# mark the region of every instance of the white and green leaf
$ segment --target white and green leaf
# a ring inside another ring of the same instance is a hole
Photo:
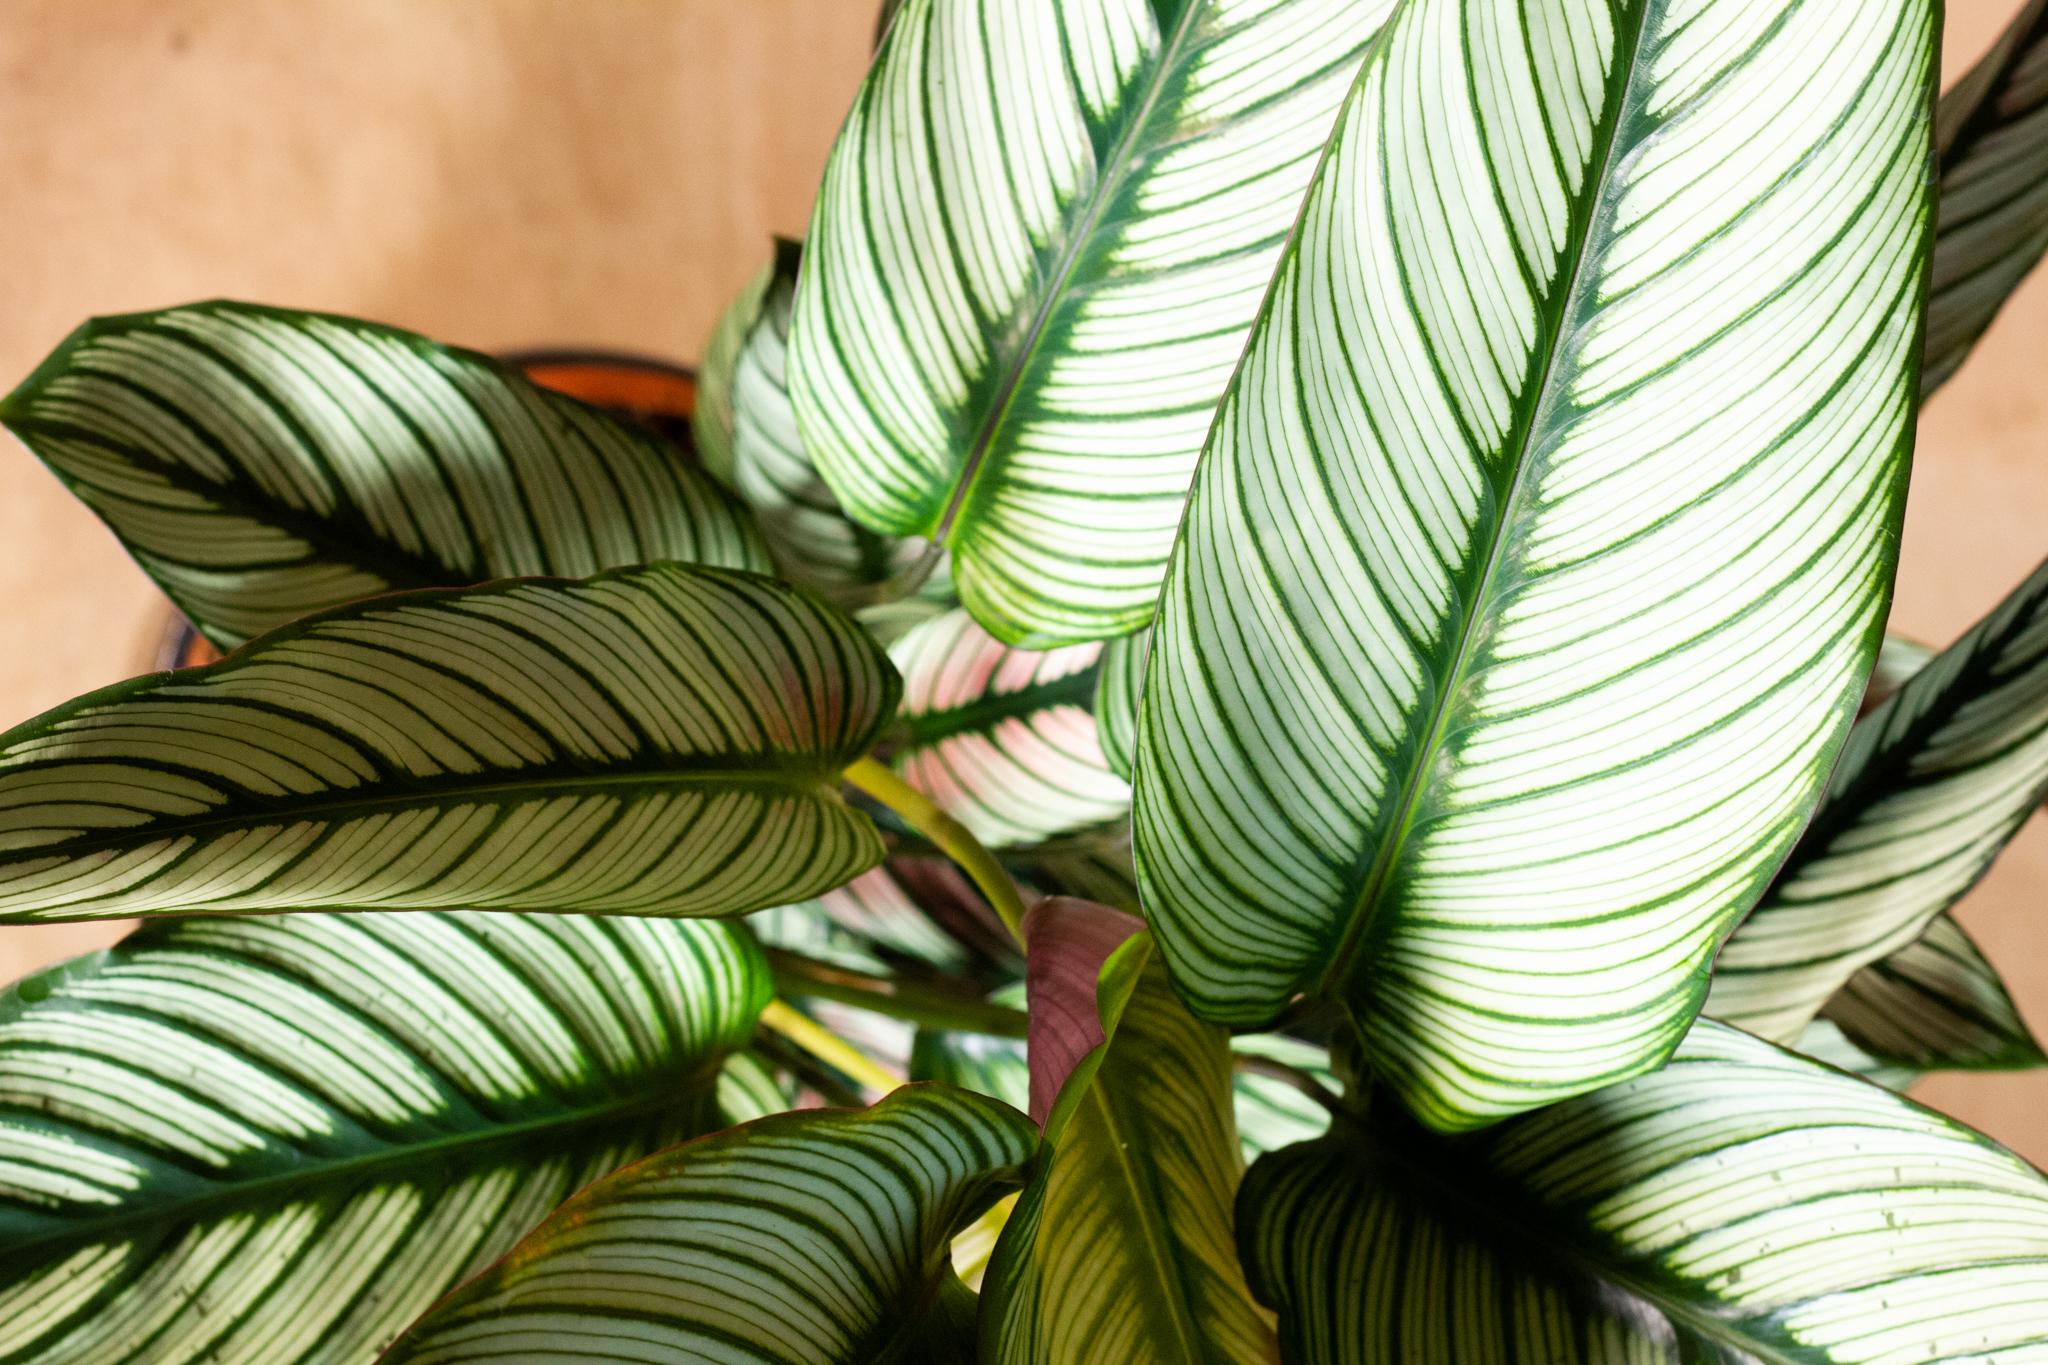
[[[949,1238],[1023,1178],[1037,1135],[1023,1115],[985,1098],[940,1085],[904,1087],[866,1111],[820,1110],[769,1118],[669,1149],[587,1189],[556,1212],[504,1260],[428,1314],[386,1357],[387,1365],[453,1365],[457,1362],[658,1361],[736,1360],[831,1365],[972,1359],[972,1297],[952,1271]]]
[[[1863,1053],[1885,1063],[1921,1071],[2026,1069],[2048,1065],[2048,1060],[1995,969],[1952,916],[1937,916],[1917,940],[1860,969],[1825,1004],[1819,1017],[1834,1024]]]
[[[1083,643],[1042,652],[1006,646],[982,629],[966,610],[955,609],[911,630],[889,650],[905,684],[891,763],[901,775],[985,843],[996,847],[1030,844],[1118,820],[1129,811],[1130,785],[1109,768],[1092,709],[1101,644]]]
[[[1150,629],[1111,641],[1105,646],[1098,667],[1098,682],[1094,708],[1101,746],[1110,769],[1128,782],[1132,776],[1137,742],[1138,713],[1151,638]]]
[[[914,564],[921,550],[917,543],[881,537],[850,520],[818,476],[800,436],[786,377],[789,324],[801,247],[781,241],[774,261],[748,287],[721,318],[706,356],[691,430],[706,467],[735,491],[753,513],[780,576],[829,593],[882,581]]]
[[[1058,1090],[1045,1125],[1047,1147],[998,1242],[984,1282],[980,1359],[1002,1365],[1025,1362],[1212,1362],[1230,1365],[1277,1359],[1270,1326],[1248,1293],[1232,1240],[1231,1203],[1243,1170],[1231,1109],[1231,1063],[1227,1034],[1193,1018],[1175,995],[1148,938],[1140,935],[1102,952],[1138,929],[1138,922],[1115,911],[1071,900],[1040,902],[1024,922],[1030,952],[1031,1078],[1034,1114],[1040,1112],[1045,1091]],[[1077,1059],[1073,1047],[1088,1037],[1092,1048]]]
[[[1510,1122],[1473,1140],[1436,1138],[1386,1115],[1261,1159],[1249,1171],[1238,1205],[1240,1247],[1255,1291],[1279,1313],[1284,1358],[1330,1365],[1545,1365],[1566,1361],[1804,1365],[2036,1360],[2048,1346],[2048,1183],[2026,1163],[1965,1128],[1868,1084],[1706,1020],[1664,1070]]]
[[[748,573],[670,565],[613,572],[580,582],[504,582],[475,589],[416,593],[346,608],[275,632],[214,665],[126,682],[73,701],[0,736],[0,921],[85,918],[168,911],[478,908],[670,915],[733,914],[806,898],[841,884],[881,860],[884,848],[871,820],[839,797],[838,774],[867,750],[897,697],[895,672],[860,628],[807,595]]]
[[[1670,1053],[1698,1009],[1712,952],[1779,863],[1814,806],[1869,670],[1889,595],[1912,435],[1920,300],[1930,222],[1928,117],[1935,31],[1929,0],[1840,5],[1794,0],[1534,0],[1516,7],[1410,0],[1371,50],[1204,456],[1155,625],[1140,720],[1135,836],[1146,913],[1190,1006],[1221,1023],[1263,1025],[1300,991],[1344,1001],[1384,1077],[1432,1126],[1466,1128],[1642,1072]]]
[[[853,519],[885,535],[929,537],[950,549],[961,597],[984,626],[1009,643],[1039,645],[1122,635],[1148,620],[1196,457],[1343,94],[1391,0],[906,0],[834,147],[809,235],[791,342],[791,391],[818,469]]]
[[[1937,115],[1937,141],[1940,154],[1939,227],[1934,251],[1922,391],[1929,394],[1957,370],[2014,290],[2048,250],[2048,0],[2029,0],[1986,55],[1941,100]]]
[[[1276,1063],[1313,1082],[1333,1097],[1341,1087],[1327,1049],[1283,1034],[1247,1034],[1231,1038],[1231,1049],[1238,1062],[1233,1084],[1234,1109],[1241,1148],[1247,1162],[1271,1150],[1317,1138],[1330,1128],[1331,1110],[1296,1083],[1260,1069],[1260,1063]]]
[[[727,926],[684,922],[457,913],[404,916],[297,915],[263,919],[198,918],[149,926],[117,947],[25,980],[0,997],[0,1359],[15,1365],[143,1365],[202,1360],[241,1365],[366,1361],[439,1296],[501,1254],[579,1186],[657,1147],[719,1125],[711,1101],[723,1055],[744,1044],[770,989],[759,955]]]
[[[109,527],[201,631],[225,648],[299,617],[391,590],[462,585],[507,576],[578,576],[662,559],[765,571],[769,562],[745,514],[668,444],[641,428],[539,387],[489,358],[394,329],[345,318],[220,302],[96,320],[81,327],[0,407],[0,417]]]
[[[1975,884],[2048,793],[2048,563],[2042,565],[1979,624],[1857,723],[1812,823],[1760,902],[1718,956],[1708,1008],[1715,1016],[1776,1040],[1790,1040],[1858,970],[1912,944]]]

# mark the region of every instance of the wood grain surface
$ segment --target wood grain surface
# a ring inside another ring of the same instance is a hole
[[[765,257],[771,233],[801,234],[823,156],[866,62],[872,0],[0,0],[0,389],[11,385],[82,318],[220,295],[362,314],[484,349],[551,344],[598,345],[693,359],[718,309]],[[1964,372],[1938,395],[1923,418],[1894,625],[1931,644],[1950,641],[2048,552],[2048,276],[2015,299]],[[141,670],[163,619],[157,595],[104,531],[11,439],[0,440],[0,724],[11,724],[79,692]],[[2009,977],[2037,1028],[2048,1026],[2048,832],[2038,818],[1969,901],[1962,916]],[[1934,1078],[1918,1095],[2048,1163],[2048,1074]],[[0,981],[112,938],[110,926],[0,927]],[[1949,0],[1947,71],[1959,72],[1987,45],[2018,0]]]

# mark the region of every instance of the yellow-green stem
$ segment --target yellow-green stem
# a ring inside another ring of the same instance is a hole
[[[882,804],[954,861],[982,892],[1017,942],[1023,944],[1022,920],[1025,910],[1014,883],[991,853],[962,825],[884,765],[869,757],[848,766],[843,775],[848,783]]]
[[[839,1071],[865,1087],[880,1094],[887,1094],[905,1083],[903,1078],[894,1075],[817,1023],[782,1000],[773,1000],[761,1013],[759,1021],[762,1026],[778,1034],[819,1061]]]

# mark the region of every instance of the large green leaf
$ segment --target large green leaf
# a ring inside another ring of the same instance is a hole
[[[1298,990],[1342,999],[1355,1014],[1376,1068],[1434,1126],[1467,1127],[1641,1072],[1668,1054],[1699,1007],[1712,950],[1764,884],[1812,809],[1869,669],[1890,589],[1912,433],[1918,300],[1925,276],[1929,96],[1934,32],[1929,0],[1725,5],[1706,0],[1537,0],[1511,8],[1411,0],[1372,49],[1205,455],[1155,626],[1138,739],[1136,844],[1147,915],[1195,1012],[1234,1025],[1268,1022]]]
[[[736,913],[817,895],[875,864],[884,850],[872,823],[837,795],[837,774],[864,753],[896,698],[896,674],[858,626],[796,590],[744,573],[669,565],[610,573],[580,582],[504,582],[475,589],[411,594],[351,607],[274,632],[215,665],[123,683],[64,705],[0,737],[0,919],[16,921],[188,910],[499,908],[676,915]]]
[[[1009,643],[1035,644],[1122,635],[1149,618],[1195,459],[1344,91],[1390,0],[906,0],[832,152],[810,234],[791,341],[792,393],[818,468],[853,518],[885,534],[927,536],[951,548],[960,595],[982,623]]]
[[[1195,1020],[1174,994],[1148,937],[1127,938],[1141,926],[1127,915],[1077,901],[1052,899],[1035,906],[1024,923],[1030,955],[1031,1077],[1034,1114],[1041,1111],[1043,1092],[1059,1088],[1046,1129],[1047,1147],[999,1240],[984,1280],[980,1359],[998,1365],[1022,1363],[1208,1362],[1239,1365],[1276,1358],[1271,1328],[1248,1293],[1232,1239],[1231,1202],[1243,1170],[1231,1111],[1231,1061],[1225,1032]]]
[[[1923,394],[1930,393],[1956,371],[2016,287],[2048,249],[2048,0],[2029,0],[1987,54],[1941,100],[1936,124],[1940,158],[1939,223],[1928,308]]]
[[[2042,565],[1985,619],[1860,721],[1831,779],[1825,800],[1769,892],[1729,941],[1718,959],[1708,1008],[1718,1017],[1775,1040],[1790,1040],[1860,968],[1910,944],[1973,886],[2048,793],[2048,563]]]
[[[1834,1023],[1855,1046],[1875,1060],[1920,1070],[2011,1070],[2048,1065],[2048,1057],[2031,1034],[1999,975],[1953,917],[1937,916],[1917,940],[1856,972],[1822,1009],[1821,1017]]]
[[[798,1365],[866,1365],[870,1363],[971,1360],[972,1300],[949,1265],[948,1239],[1021,1178],[1037,1135],[1023,1115],[989,1100],[943,1086],[910,1086],[864,1111],[814,1111],[771,1118],[672,1148],[591,1187],[554,1214],[504,1261],[429,1314],[386,1358],[388,1365],[451,1365],[455,1362],[740,1361]]]
[[[1477,1139],[1438,1139],[1388,1116],[1261,1159],[1250,1170],[1238,1202],[1239,1242],[1255,1289],[1279,1311],[1286,1359],[1326,1365],[1557,1365],[1561,1362],[1624,1361],[1645,1365],[1849,1365],[2041,1360],[2048,1335],[2048,1185],[2033,1168],[1972,1132],[1886,1092],[1708,1021],[1700,1025],[1665,1070],[1512,1122]]]
[[[739,510],[662,440],[586,405],[542,389],[486,357],[361,321],[225,302],[92,321],[77,331],[0,408],[0,417],[102,518],[178,605],[216,643],[227,647],[304,615],[379,593],[521,575],[579,576],[660,559],[764,570],[768,560]]]
[[[955,609],[910,630],[889,651],[905,683],[893,763],[900,774],[991,847],[1028,844],[1121,819],[1129,808],[1130,785],[1109,768],[1093,712],[1100,643],[1065,646],[1042,652],[1006,646],[983,630],[965,610]]]
[[[499,1255],[580,1185],[651,1149],[717,1124],[710,1102],[722,1054],[744,1043],[769,992],[765,968],[743,939],[723,924],[457,913],[408,916],[299,915],[260,920],[194,919],[148,927],[119,946],[20,983],[0,998],[0,1359],[18,1365],[208,1362],[253,1365],[364,1361],[445,1291]]]
[[[754,513],[780,576],[830,592],[875,582],[909,566],[919,554],[917,544],[880,537],[849,520],[819,478],[800,437],[786,378],[788,335],[800,247],[780,242],[775,260],[747,288],[722,317],[706,355],[692,431],[707,468],[733,488]]]

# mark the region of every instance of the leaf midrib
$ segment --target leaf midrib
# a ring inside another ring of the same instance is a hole
[[[1321,993],[1338,995],[1363,964],[1366,947],[1389,931],[1379,903],[1411,835],[1422,798],[1434,786],[1429,777],[1464,685],[1478,638],[1480,616],[1507,556],[1517,508],[1523,503],[1533,466],[1534,434],[1543,429],[1556,401],[1557,368],[1570,334],[1569,322],[1578,311],[1602,203],[1614,171],[1623,123],[1634,101],[1652,0],[1643,0],[1632,15],[1633,30],[1618,47],[1626,68],[1601,129],[1597,173],[1588,175],[1575,211],[1582,228],[1574,237],[1568,278],[1546,336],[1526,421],[1502,446],[1515,454],[1514,471],[1490,530],[1485,563],[1461,614],[1455,652],[1402,785],[1388,837],[1379,843],[1321,978]]]
[[[1147,1179],[1133,1164],[1122,1126],[1104,1090],[1104,1078],[1099,1073],[1090,1079],[1087,1100],[1097,1108],[1109,1147],[1128,1191],[1146,1254],[1154,1266],[1154,1283],[1173,1288],[1172,1302],[1160,1305],[1174,1332],[1177,1358],[1191,1365],[1202,1365],[1203,1360],[1188,1332],[1194,1316],[1194,1296],[1177,1258],[1169,1253],[1170,1235],[1161,1216],[1156,1182]]]
[[[711,1087],[727,1055],[721,1052],[711,1061],[684,1073],[661,1073],[645,1078],[660,1085],[660,1091],[634,1094],[620,1103],[591,1105],[473,1131],[449,1134],[417,1142],[395,1143],[380,1151],[275,1172],[186,1197],[173,1196],[156,1205],[138,1204],[104,1215],[73,1218],[60,1214],[63,1224],[10,1243],[0,1264],[23,1262],[30,1254],[105,1242],[124,1229],[199,1221],[212,1212],[273,1205],[272,1194],[290,1190],[313,1192],[333,1186],[364,1186],[377,1172],[425,1165],[454,1152],[484,1153],[494,1148],[514,1148],[541,1134],[573,1135],[583,1129],[656,1115],[669,1108],[684,1116],[690,1106],[711,1104]],[[473,1159],[462,1166],[465,1173],[479,1167]]]
[[[1113,145],[1110,159],[1093,181],[1085,210],[1073,228],[1052,271],[1031,322],[991,396],[987,413],[954,480],[953,490],[929,536],[934,542],[956,548],[955,532],[962,523],[985,470],[997,434],[1003,430],[1053,316],[1069,294],[1081,262],[1100,227],[1103,214],[1121,188],[1166,86],[1175,74],[1198,15],[1206,12],[1213,0],[1189,0],[1172,35],[1161,42],[1139,106]]]
[[[1034,682],[1010,691],[990,691],[961,704],[912,714],[906,709],[896,724],[905,750],[930,747],[960,735],[990,731],[1003,720],[1027,717],[1065,704],[1091,710],[1100,669],[1093,665],[1048,681]]]
[[[656,789],[698,786],[771,788],[837,802],[837,768],[826,771],[742,769],[718,770],[656,770],[614,775],[554,775],[538,779],[459,785],[334,801],[321,794],[290,802],[236,793],[224,813],[198,817],[149,821],[115,833],[14,848],[0,852],[0,867],[52,857],[124,849],[189,835],[236,831],[303,820],[335,821],[395,809],[485,803],[508,796],[531,801],[558,793],[624,788],[629,796]],[[162,766],[160,770],[211,781],[214,775]]]

